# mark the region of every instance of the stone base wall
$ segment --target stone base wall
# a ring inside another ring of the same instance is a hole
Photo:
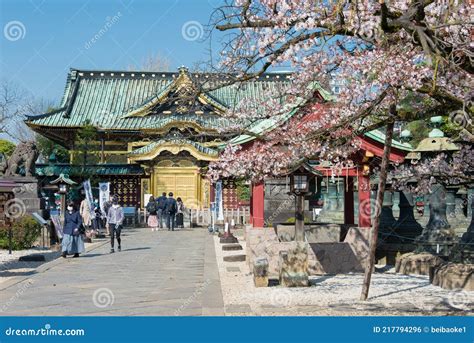
[[[438,286],[445,289],[455,290],[474,291],[474,264],[461,264],[447,263],[431,269],[430,277],[430,281],[433,285]]]
[[[396,260],[395,268],[395,272],[407,275],[411,274],[426,275],[430,275],[430,269],[444,264],[444,261],[440,257],[433,255],[429,253],[408,253],[401,256]]]
[[[305,236],[308,243],[336,242],[340,242],[341,232],[341,226],[337,224],[316,224],[305,226]],[[283,225],[281,224],[276,226],[276,232],[278,239],[282,242],[286,242],[293,241],[295,236],[295,225]]]
[[[346,236],[344,242],[317,242],[308,244],[308,271],[310,275],[339,274],[337,273],[363,272],[368,260],[369,248],[369,239],[370,229],[366,228],[351,227]],[[279,263],[280,251],[287,251],[294,246],[294,242],[280,242],[273,228],[268,228],[256,229],[248,227],[246,231],[247,259],[251,271],[255,260],[265,257],[268,261],[268,273],[270,278],[274,278],[278,277],[280,268]]]

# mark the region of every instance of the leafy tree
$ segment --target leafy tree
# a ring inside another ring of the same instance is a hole
[[[0,153],[2,153],[4,154],[6,158],[10,157],[14,150],[16,146],[15,144],[8,140],[4,139],[0,139]]]
[[[89,164],[94,164],[98,163],[98,156],[91,151],[98,149],[95,143],[97,139],[97,131],[96,126],[92,125],[90,121],[85,121],[81,129],[79,129],[76,135],[75,144],[75,151],[76,153],[73,160],[73,164],[82,165],[85,172],[85,166]],[[91,175],[83,175],[85,178]]]
[[[69,151],[65,148],[45,137],[38,134],[35,137],[37,146],[39,151],[47,161],[53,153],[56,155],[56,161],[59,163],[65,163],[69,162]]]

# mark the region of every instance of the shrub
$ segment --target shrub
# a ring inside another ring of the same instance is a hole
[[[19,250],[31,248],[33,244],[38,238],[41,232],[41,226],[33,217],[29,216],[25,216],[20,219],[14,222],[12,228],[12,250]],[[8,249],[9,244],[8,235],[9,230],[8,227],[0,227],[0,248],[4,249]]]
[[[291,217],[286,220],[286,223],[290,223],[294,224],[296,220],[295,221],[295,217]],[[310,224],[312,222],[311,218],[307,217],[304,217],[304,223],[306,224]]]

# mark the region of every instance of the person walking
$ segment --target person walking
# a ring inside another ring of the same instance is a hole
[[[68,203],[66,214],[65,212],[64,217],[63,236],[62,241],[62,257],[66,258],[68,254],[74,257],[78,258],[80,253],[85,252],[82,228],[82,219],[78,211],[76,210],[73,202]]]
[[[163,228],[163,221],[167,222],[165,210],[167,198],[166,196],[166,192],[163,192],[161,196],[156,199],[157,211],[157,218],[159,223],[159,227],[162,228]]]
[[[113,195],[109,196],[109,200],[104,203],[104,210],[105,222],[106,234],[109,235],[110,235],[110,229],[109,224],[107,219],[109,210],[112,206],[113,200]]]
[[[167,199],[166,203],[165,210],[167,217],[167,221],[166,219],[168,231],[174,231],[175,225],[175,217],[177,210],[177,203],[175,199],[173,198],[173,194],[174,193],[170,192]]]
[[[146,210],[149,214],[147,223],[150,228],[151,226],[152,231],[158,231],[157,207],[157,205],[153,196],[150,196],[148,204],[146,206]]]
[[[93,208],[93,212],[92,225],[97,234],[101,234],[102,228],[102,215],[98,199],[94,199]]]
[[[176,221],[176,227],[179,228],[184,228],[184,213],[186,209],[182,200],[179,196],[176,200],[177,204]]]
[[[118,197],[113,195],[112,205],[109,210],[107,214],[107,222],[109,226],[109,229],[111,237],[111,248],[110,253],[115,253],[114,246],[114,238],[116,237],[118,245],[118,251],[121,251],[121,239],[120,234],[121,236],[122,225],[124,217],[123,209],[118,202]]]
[[[84,197],[85,198],[81,201],[80,206],[79,212],[81,216],[83,222],[84,227],[88,230],[90,229],[92,223],[91,208],[86,198]]]

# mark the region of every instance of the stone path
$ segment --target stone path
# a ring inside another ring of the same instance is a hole
[[[18,275],[0,284],[0,315],[55,315],[184,315],[198,316],[203,315],[224,315],[223,302],[213,240],[204,229],[188,229],[172,232],[164,231],[152,232],[148,229],[124,229],[121,253],[109,254],[109,243],[105,242],[77,259],[58,259],[43,265],[30,275]]]

